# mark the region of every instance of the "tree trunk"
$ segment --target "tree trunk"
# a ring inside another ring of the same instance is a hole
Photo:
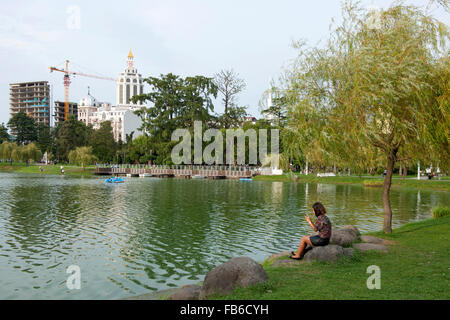
[[[384,219],[384,224],[383,231],[388,234],[392,233],[392,212],[390,202],[390,190],[392,178],[393,171],[396,160],[396,156],[397,150],[393,150],[388,156],[387,172],[384,180],[383,191],[383,197]]]

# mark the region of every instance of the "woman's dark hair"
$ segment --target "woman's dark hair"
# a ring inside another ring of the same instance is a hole
[[[317,217],[321,215],[322,215],[326,214],[326,210],[324,206],[319,202],[315,202],[312,207],[316,216]]]

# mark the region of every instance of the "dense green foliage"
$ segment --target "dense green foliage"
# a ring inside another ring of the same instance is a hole
[[[15,140],[17,144],[24,144],[38,140],[37,139],[37,127],[34,120],[26,115],[22,110],[11,117],[8,123],[8,126],[15,135]]]
[[[24,162],[28,164],[29,162],[38,161],[42,158],[42,152],[35,143],[30,143],[26,145],[18,145],[10,142],[4,141],[0,146],[0,158],[6,161]]]
[[[194,121],[198,120],[207,123],[214,119],[210,113],[215,109],[211,100],[217,96],[217,87],[214,83],[211,78],[200,76],[182,78],[182,77],[169,73],[160,77],[150,77],[143,80],[151,86],[151,92],[136,96],[131,99],[135,102],[139,101],[147,103],[150,102],[151,106],[141,109],[136,112],[141,118],[143,124],[142,127],[148,135],[148,139],[147,144],[151,151],[150,160],[155,163],[164,164],[171,164],[171,159],[170,154],[173,146],[177,143],[171,142],[172,132],[178,128],[186,128],[193,132]]]
[[[38,124],[37,129],[37,143],[42,153],[49,152],[52,150],[53,142],[52,136],[51,129],[49,126],[42,124]]]
[[[94,161],[98,159],[92,153],[92,147],[88,147],[84,146],[86,147],[78,147],[75,149],[69,152],[69,160],[71,164],[74,164],[82,167],[83,169],[88,165],[94,162]]]
[[[150,77],[144,80],[150,85],[151,89],[149,93],[133,97],[133,101],[139,101],[152,104],[150,106],[136,112],[140,117],[143,123],[142,128],[146,133],[146,137],[141,137],[125,146],[128,152],[125,161],[138,162],[149,161],[155,164],[172,164],[171,151],[178,141],[171,141],[172,134],[175,130],[180,128],[189,130],[192,139],[194,139],[194,121],[200,121],[202,125],[202,134],[209,128],[221,129],[224,138],[226,128],[240,128],[244,122],[246,115],[246,108],[237,105],[237,96],[245,87],[245,82],[232,71],[222,71],[215,75],[214,79],[201,76],[183,78],[170,73],[159,77]],[[212,99],[217,97],[218,92],[222,93],[225,110],[222,115],[213,115],[214,107]],[[261,123],[254,125],[244,125],[244,130],[253,126],[257,128],[261,127]],[[208,144],[203,140],[203,148]]]
[[[432,209],[432,214],[434,218],[437,218],[446,216],[450,216],[450,207],[444,206],[437,206]]]
[[[8,133],[8,129],[3,122],[0,126],[0,143],[3,143],[5,141],[9,141],[10,139],[10,137]]]
[[[0,155],[1,159],[8,161],[12,161],[12,154],[13,150],[18,146],[14,143],[6,141],[5,141],[0,145]]]
[[[93,153],[100,162],[104,163],[113,162],[116,154],[116,143],[114,139],[112,127],[110,121],[105,121],[100,124],[100,129],[92,131],[89,140],[89,144],[92,148]]]
[[[129,142],[125,146],[125,152],[124,163],[147,163],[152,160],[156,160],[152,156],[152,151],[150,148],[149,137],[146,135],[142,135]]]
[[[113,137],[111,123],[107,122],[103,123],[98,130],[93,130],[90,126],[86,126],[82,121],[77,121],[73,115],[69,115],[68,120],[59,124],[56,128],[51,128],[43,124],[35,124],[33,119],[27,116],[22,112],[12,117],[8,124],[12,132],[15,133],[15,143],[2,143],[0,146],[0,158],[9,161],[27,161],[29,160],[38,161],[43,154],[47,153],[48,160],[56,160],[57,162],[68,161],[70,152],[77,148],[90,146],[95,157],[89,158],[91,162],[98,159],[104,162],[111,162],[116,160],[116,153],[118,146]],[[38,148],[39,152],[34,154],[39,156],[27,157],[34,148]]]
[[[68,119],[60,124],[55,130],[55,152],[57,159],[67,160],[70,151],[75,149],[75,148],[88,145],[92,129],[84,124],[83,122],[75,120],[75,116],[69,115]]]

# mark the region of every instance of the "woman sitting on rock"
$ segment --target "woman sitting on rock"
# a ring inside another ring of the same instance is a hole
[[[332,227],[329,219],[326,215],[326,211],[324,206],[320,202],[316,202],[312,207],[315,215],[317,218],[316,222],[313,224],[309,216],[305,216],[306,221],[309,223],[314,232],[318,232],[320,234],[313,236],[306,236],[302,237],[297,253],[291,252],[292,254],[290,258],[298,260],[302,259],[306,252],[305,248],[308,245],[312,247],[319,246],[324,246],[328,244],[331,236]]]

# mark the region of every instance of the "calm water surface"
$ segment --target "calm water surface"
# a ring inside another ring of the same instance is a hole
[[[296,248],[300,237],[311,230],[303,218],[315,201],[323,202],[335,227],[350,224],[356,225],[362,232],[382,229],[383,213],[380,189],[346,185],[310,184],[223,180],[196,180],[141,178],[127,178],[125,183],[112,185],[104,183],[104,178],[86,178],[0,173],[0,299],[116,299],[199,282],[211,268],[233,257],[245,255],[261,262],[272,253]],[[450,200],[446,192],[407,190],[392,190],[393,226],[430,217],[430,208],[438,204],[450,205]],[[81,270],[81,290],[68,290],[66,268],[71,265],[78,265]]]

